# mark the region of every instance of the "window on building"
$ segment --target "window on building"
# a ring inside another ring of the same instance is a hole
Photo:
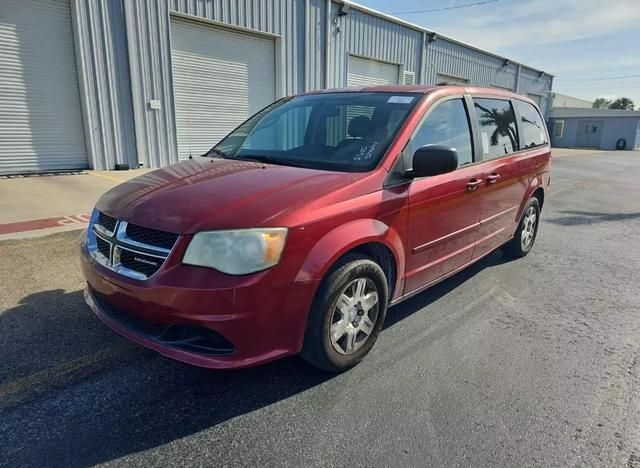
[[[558,138],[562,138],[563,137],[564,127],[564,120],[556,120],[554,124],[554,137]]]
[[[422,146],[434,144],[448,146],[456,149],[458,154],[458,162],[460,166],[473,162],[472,139],[468,116],[465,105],[462,99],[452,99],[437,105],[435,109],[430,112],[413,137],[408,150],[404,153],[411,159],[416,150]],[[411,167],[411,163],[407,160],[407,167]]]
[[[510,101],[497,99],[473,98],[474,106],[479,125],[480,141],[482,149],[483,159],[494,159],[514,152],[518,150],[519,146],[515,115],[512,107]]]
[[[521,147],[528,148],[548,144],[545,126],[542,117],[534,106],[525,102],[516,100],[515,105],[519,115],[519,121],[520,139]]]

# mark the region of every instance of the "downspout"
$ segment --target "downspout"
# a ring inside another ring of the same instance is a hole
[[[310,42],[309,39],[310,31],[309,18],[310,0],[305,0],[305,10],[304,39],[304,92],[310,91],[310,69],[309,46]]]
[[[426,75],[425,64],[426,60],[425,56],[426,52],[426,31],[422,31],[421,36],[420,58],[419,65],[420,66],[419,73],[419,80],[417,84],[426,84],[426,79],[425,81]]]

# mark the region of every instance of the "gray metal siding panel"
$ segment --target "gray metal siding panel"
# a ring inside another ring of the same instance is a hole
[[[305,70],[306,82],[305,90],[309,91],[321,89],[325,88],[325,55],[326,33],[326,0],[307,0],[306,28],[307,32],[305,43],[305,47],[303,52],[306,59]]]
[[[337,23],[332,25],[331,55],[332,59],[329,87],[345,87],[347,82],[347,75],[348,55],[352,54],[392,63],[399,64],[402,70],[412,71],[417,73],[420,62],[420,46],[422,38],[421,32],[398,24],[393,23],[357,10],[352,9],[348,15],[338,17]],[[338,4],[332,4],[332,17],[336,14]]]
[[[541,96],[540,101],[540,107],[543,113],[543,115],[548,116],[551,109],[551,97],[550,95],[552,83],[552,77],[548,75],[542,75],[538,72],[522,66],[518,93],[526,96],[528,94],[535,94]]]
[[[128,45],[131,84],[138,159],[145,167],[159,167],[178,162],[177,144],[175,136],[175,124],[170,55],[169,18],[168,4],[164,1],[124,1],[124,11]],[[160,100],[160,110],[150,109],[149,100]]]
[[[77,31],[76,51],[83,89],[83,114],[85,125],[85,134],[89,155],[89,166],[95,169],[113,169],[116,163],[127,164],[131,167],[137,167],[138,162],[136,152],[129,67],[122,2],[94,2],[90,0],[77,0],[75,4],[74,17]]]
[[[290,7],[292,3],[297,3],[297,0],[169,0],[169,6],[170,10],[231,25],[268,33],[281,35],[282,31],[282,9]]]
[[[505,62],[496,57],[488,55],[476,50],[470,49],[442,38],[438,38],[426,46],[426,55],[424,75],[425,79],[424,84],[437,84],[437,74],[443,74],[468,79],[470,84],[489,87],[494,86],[516,90],[517,65],[509,64],[505,66]]]

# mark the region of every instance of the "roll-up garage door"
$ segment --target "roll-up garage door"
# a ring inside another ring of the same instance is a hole
[[[349,56],[348,63],[347,86],[352,87],[360,87],[395,84],[399,84],[399,67],[398,65],[381,62],[374,60],[357,57],[353,56]]]
[[[0,173],[8,173],[86,168],[87,158],[80,103],[69,0],[0,0]]]
[[[172,59],[178,152],[181,159],[202,154],[248,117],[275,100],[275,58],[274,39],[218,27],[179,18],[171,18]]]

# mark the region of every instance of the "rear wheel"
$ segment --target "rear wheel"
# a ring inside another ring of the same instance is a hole
[[[379,265],[364,255],[349,255],[339,262],[322,282],[314,300],[309,316],[301,356],[309,363],[324,370],[332,372],[342,372],[352,367],[362,360],[375,343],[383,324],[387,309],[388,287],[384,272]]]
[[[517,257],[524,257],[531,251],[537,235],[540,217],[540,205],[537,198],[533,197],[526,204],[523,214],[513,239],[502,247],[503,252],[508,256]]]

